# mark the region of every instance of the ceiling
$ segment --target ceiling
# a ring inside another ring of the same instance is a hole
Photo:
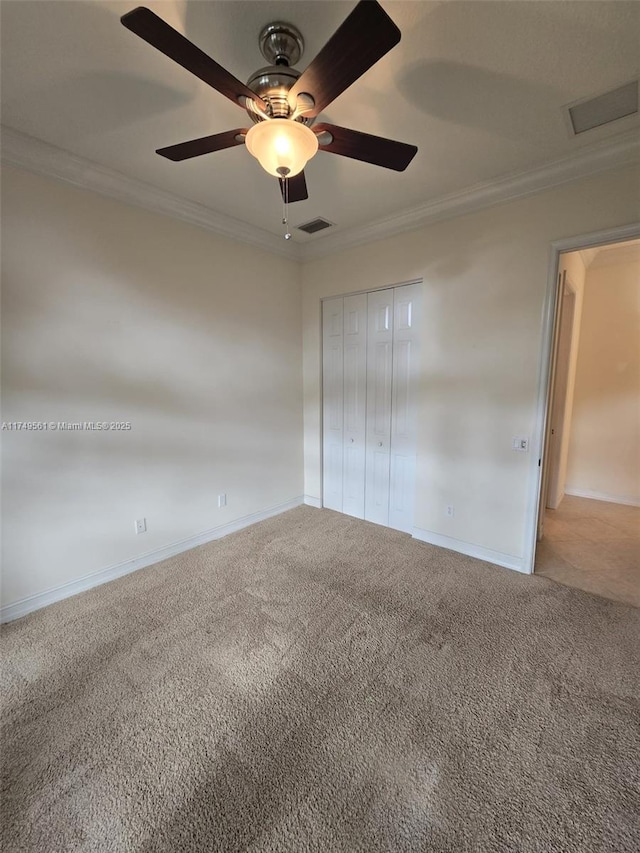
[[[640,239],[636,239],[578,250],[586,269],[594,269],[617,265],[625,263],[638,265],[638,270],[640,274]]]
[[[381,1],[402,32],[401,42],[322,113],[320,120],[418,145],[418,154],[403,174],[320,151],[305,169],[310,199],[292,206],[290,217],[293,226],[321,216],[336,224],[334,231],[349,231],[513,173],[526,172],[640,128],[638,115],[571,137],[563,107],[577,100],[602,93],[639,77],[640,2],[523,2]],[[277,235],[282,235],[280,195],[276,184],[242,146],[175,164],[154,154],[157,148],[249,124],[245,112],[125,29],[118,21],[137,1],[1,0],[2,124],[8,127],[214,211]],[[256,38],[264,25],[277,19],[292,22],[302,31],[307,46],[298,67],[303,70],[352,9],[356,2],[307,2],[168,0],[146,5],[244,82],[264,62]],[[326,231],[314,237],[293,231],[296,242],[322,239]]]

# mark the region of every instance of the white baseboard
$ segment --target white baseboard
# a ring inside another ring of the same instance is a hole
[[[97,571],[49,590],[29,596],[19,601],[0,608],[0,623],[9,622],[48,605],[85,591],[143,568],[153,565],[176,555],[225,536],[262,521],[302,505],[304,500],[301,496],[281,504],[257,512],[183,540],[168,545],[127,561]]]
[[[531,574],[525,564],[524,558],[502,553],[497,551],[433,532],[414,527],[412,534],[413,538],[450,550],[526,574]]]
[[[305,505],[311,506],[319,509],[322,508],[322,502],[320,498],[315,497],[305,494],[303,499]]]
[[[567,495],[608,502],[631,506],[640,506],[640,500],[626,496],[620,496],[587,490],[582,490],[565,487],[564,495]]]

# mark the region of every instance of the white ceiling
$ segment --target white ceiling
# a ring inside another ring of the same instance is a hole
[[[416,144],[420,151],[405,173],[397,173],[320,151],[306,168],[310,200],[291,206],[293,225],[321,216],[337,224],[336,231],[357,228],[503,176],[539,167],[640,127],[637,115],[571,138],[562,107],[579,99],[605,92],[640,75],[640,2],[531,2],[385,1],[381,3],[402,31],[402,41],[322,113],[319,120]],[[174,164],[154,154],[156,148],[249,124],[243,111],[121,26],[118,17],[136,6],[136,1],[1,0],[2,124],[215,211],[278,235],[282,233],[280,196],[276,184],[241,147]],[[299,26],[307,45],[299,67],[304,68],[352,9],[356,2],[261,2],[197,0],[169,0],[146,4],[244,82],[264,62],[256,40],[264,24],[279,18]],[[293,238],[302,242],[316,239],[297,232]]]
[[[640,239],[636,239],[584,249],[579,251],[586,269],[593,269],[622,264],[636,264],[640,275]]]

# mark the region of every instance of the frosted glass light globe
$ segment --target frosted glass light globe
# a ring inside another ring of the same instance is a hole
[[[277,177],[293,177],[301,172],[308,161],[318,152],[318,141],[316,135],[305,125],[289,119],[277,118],[261,121],[250,128],[245,137],[246,147],[268,173]]]

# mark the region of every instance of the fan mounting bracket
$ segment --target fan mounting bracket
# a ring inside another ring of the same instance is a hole
[[[259,38],[259,44],[261,52],[269,64],[293,66],[300,60],[304,51],[304,40],[299,30],[293,25],[282,22],[275,22],[267,25],[262,29]]]

